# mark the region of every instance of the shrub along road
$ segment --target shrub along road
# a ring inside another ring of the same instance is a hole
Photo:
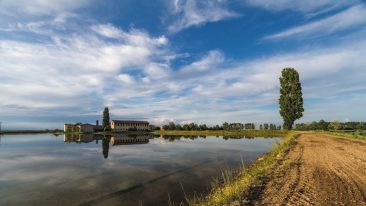
[[[300,137],[296,140],[297,144],[293,147],[276,167],[268,181],[263,181],[261,185],[257,185],[258,191],[249,195],[249,205],[366,205],[366,141],[359,140],[322,134],[302,133]]]

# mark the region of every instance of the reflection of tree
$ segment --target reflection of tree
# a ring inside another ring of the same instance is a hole
[[[109,150],[109,145],[111,136],[107,135],[105,135],[104,137],[103,135],[102,143],[103,155],[106,160],[108,158]]]
[[[242,139],[243,138],[248,139],[252,139],[255,137],[245,136],[224,136],[222,137],[226,140],[231,139]]]
[[[162,137],[170,142],[174,142],[176,140],[180,140],[182,138],[187,139],[194,140],[198,138],[204,138],[205,140],[206,136],[202,136],[190,135],[165,135]]]

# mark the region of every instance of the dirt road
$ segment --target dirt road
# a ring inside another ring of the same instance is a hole
[[[366,205],[366,141],[356,140],[326,135],[303,133],[297,140],[298,144],[286,155],[281,163],[276,168],[271,179],[264,182],[259,191],[252,198],[251,205],[352,205]]]

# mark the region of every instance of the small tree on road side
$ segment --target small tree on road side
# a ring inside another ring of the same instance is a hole
[[[280,107],[280,113],[283,119],[284,123],[284,129],[291,130],[295,121],[303,116],[304,109],[303,106],[303,102],[301,85],[298,72],[293,68],[284,68],[281,75],[280,80],[280,97],[279,101]]]

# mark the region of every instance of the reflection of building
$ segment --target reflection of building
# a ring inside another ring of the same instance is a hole
[[[148,140],[153,138],[153,136],[148,134],[144,135],[134,135],[120,134],[116,134],[112,136],[110,142],[113,145],[119,145],[136,144],[146,144],[150,141]]]
[[[97,141],[103,138],[103,136],[102,135],[84,134],[65,134],[64,137],[64,142],[68,142],[85,143],[89,143],[95,140]]]
[[[99,142],[97,141],[102,140],[102,150],[103,156],[106,160],[108,157],[109,151],[110,135],[104,135],[86,134],[65,134],[64,137],[64,142],[86,143],[89,143],[95,141],[97,145],[98,143]]]
[[[115,131],[127,131],[131,130],[140,131],[145,131],[149,130],[149,122],[145,121],[140,121],[122,120],[112,120],[111,123],[111,129]]]
[[[141,144],[146,144],[150,141],[148,140],[154,138],[154,136],[150,134],[130,134],[120,133],[114,134],[111,138],[111,135],[83,134],[66,134],[68,133],[64,134],[64,142],[86,143],[90,143],[94,141],[98,144],[98,141],[101,140],[102,142],[102,153],[104,158],[107,159],[109,154],[109,148],[110,144],[114,146],[120,145]]]
[[[96,125],[94,125],[86,123],[85,124],[81,123],[73,124],[64,124],[64,132],[66,132],[73,133],[71,132],[78,133],[89,133],[99,131],[103,130],[102,129],[102,127],[98,124],[98,120]]]

